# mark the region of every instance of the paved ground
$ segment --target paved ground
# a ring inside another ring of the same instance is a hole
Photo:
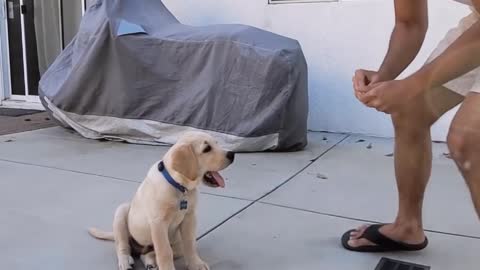
[[[391,154],[392,140],[334,134],[311,133],[309,149],[296,153],[240,154],[234,165],[223,174],[228,178],[226,190],[202,189],[199,217],[199,252],[214,270],[262,270],[266,269],[287,270],[333,269],[338,270],[374,270],[379,259],[383,256],[429,265],[435,270],[478,270],[480,245],[480,224],[475,214],[465,187],[451,160],[445,157],[446,147],[442,144],[434,144],[434,172],[425,203],[425,225],[432,245],[424,252],[376,255],[351,253],[340,248],[339,237],[343,232],[366,221],[377,222],[391,221],[396,207],[396,201]],[[85,229],[93,225],[109,229],[114,209],[120,203],[130,198],[150,165],[161,157],[167,148],[87,140],[60,128],[52,128],[0,137],[0,258],[2,269],[95,270],[117,269],[112,243],[98,241],[89,237]],[[177,269],[185,269],[179,261]]]

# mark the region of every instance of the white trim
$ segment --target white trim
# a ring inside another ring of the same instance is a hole
[[[24,75],[25,92],[25,96],[29,96],[29,88],[28,73],[27,58],[26,43],[25,22],[25,17],[21,10],[21,8],[24,4],[24,0],[20,0],[20,17],[21,19],[22,45],[23,65]]]
[[[41,103],[39,96],[35,95],[30,95],[25,97],[25,102],[34,103]]]
[[[4,62],[0,61],[0,107],[2,104],[2,102],[5,98],[5,94],[6,90],[4,86],[4,70],[3,63]],[[0,43],[0,55],[3,51],[3,48],[1,40]],[[2,21],[0,24],[1,24],[4,22]],[[2,9],[3,11],[3,8]]]
[[[1,87],[1,91],[2,91],[1,95],[4,99],[8,98],[11,94],[12,88],[11,90],[10,57],[9,47],[8,32],[8,19],[7,0],[1,0],[2,9],[3,17],[0,23],[0,27],[3,27],[0,30],[0,43],[6,45],[0,48],[0,56],[1,54],[0,60],[2,63],[2,68],[0,76],[3,78]],[[1,98],[0,101],[1,104]]]
[[[36,102],[32,102],[13,100],[6,100],[2,102],[1,107],[8,108],[27,109],[31,109],[40,110],[44,111],[45,109],[42,105],[41,103]]]
[[[32,95],[27,96],[21,95],[11,95],[8,100],[22,102],[26,102],[41,103],[39,97],[40,96]]]
[[[4,68],[3,61],[0,60],[0,106],[2,105],[2,101],[4,100],[6,91],[4,81]],[[1,22],[0,20],[0,24],[2,27],[5,22],[3,19],[8,17],[8,14],[5,13],[9,12],[6,9],[6,5],[3,5],[0,9],[0,18],[2,18]],[[0,38],[0,55],[4,52],[2,42],[1,36]],[[4,33],[1,30],[0,28],[0,33]],[[5,3],[1,0],[1,4]]]
[[[83,17],[86,11],[85,8],[86,10],[86,0],[81,0],[82,10],[82,17]]]

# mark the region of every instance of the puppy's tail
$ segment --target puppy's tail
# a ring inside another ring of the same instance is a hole
[[[113,227],[113,232],[108,232],[100,230],[96,228],[89,228],[88,230],[89,234],[95,238],[103,240],[111,241],[115,241],[115,234],[120,237],[124,239],[128,239],[128,234],[129,236],[128,230],[127,221],[130,204],[128,203],[122,203],[117,209],[115,213]]]
[[[88,230],[89,234],[95,238],[103,240],[112,241],[114,241],[114,234],[115,233],[111,232],[102,231],[96,228],[89,228]]]

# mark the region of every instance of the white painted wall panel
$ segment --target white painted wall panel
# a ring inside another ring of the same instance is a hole
[[[309,65],[310,99],[310,107],[309,128],[313,130],[360,133],[378,136],[393,136],[392,127],[388,116],[366,108],[357,102],[352,93],[351,78],[354,70],[359,67],[374,69],[378,67],[386,51],[389,37],[394,21],[393,0],[354,0],[334,2],[285,4],[268,5],[266,0],[165,0],[165,4],[184,24],[201,25],[219,23],[241,23],[255,26],[297,39],[301,42]],[[455,26],[461,17],[467,15],[469,11],[467,7],[450,0],[430,0],[430,27],[426,43],[418,58],[406,72],[410,72],[421,66],[429,54],[450,27]],[[433,128],[433,137],[437,140],[444,140],[452,114],[451,112]]]

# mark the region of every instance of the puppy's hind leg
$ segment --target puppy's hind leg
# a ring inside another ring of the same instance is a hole
[[[157,266],[155,253],[156,252],[152,251],[150,253],[144,254],[140,256],[141,260],[143,263],[146,269],[147,270],[157,270],[158,268]]]
[[[115,245],[118,261],[119,270],[125,270],[133,268],[134,260],[131,254],[131,248],[129,242],[129,234],[127,222],[128,215],[130,204],[125,203],[120,205],[117,209],[115,213],[113,224],[113,230],[115,241]]]

